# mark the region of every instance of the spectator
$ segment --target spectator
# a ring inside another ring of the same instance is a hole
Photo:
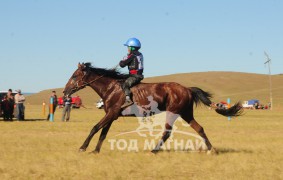
[[[56,91],[52,91],[52,93],[50,97],[51,98],[53,98],[53,117],[54,115],[56,110],[57,104],[58,106],[58,101],[56,93]],[[47,117],[47,120],[50,120],[50,105],[49,107],[49,113]]]
[[[64,96],[63,99],[63,103],[64,107],[62,117],[62,121],[67,121],[65,122],[69,121],[70,117],[71,107],[72,103],[72,99],[71,96]],[[66,120],[65,117],[65,115],[66,116]],[[66,115],[67,114],[67,117]]]
[[[15,96],[15,101],[17,112],[17,116],[16,116],[19,121],[24,120],[24,107],[25,109],[23,102],[24,104],[25,98],[23,94],[22,94],[20,89],[16,90],[17,94]]]
[[[268,109],[271,109],[271,102],[269,102],[268,105]]]
[[[2,108],[4,121],[8,121],[12,119],[9,119],[10,105],[8,100],[7,95],[5,95],[1,103],[1,106]]]
[[[256,102],[254,105],[254,109],[259,109],[259,103]]]
[[[8,119],[12,121],[13,117],[15,102],[14,97],[12,93],[12,89],[9,89],[7,95],[7,99],[9,103],[9,104]]]

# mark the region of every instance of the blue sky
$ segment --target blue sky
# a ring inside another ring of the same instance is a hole
[[[219,0],[210,1],[206,0],[157,0],[153,1],[147,0],[142,1],[124,0],[88,0],[50,0],[46,1],[40,0],[12,0],[6,1],[0,0],[0,48],[1,74],[0,90],[5,90],[9,88],[20,89],[25,92],[36,92],[46,89],[63,87],[77,66],[77,62],[93,62],[95,66],[112,68],[126,55],[127,50],[123,45],[128,38],[133,37],[139,38],[142,44],[141,52],[145,55],[145,76],[147,77],[178,73],[212,71],[231,71],[267,74],[268,70],[263,64],[265,60],[264,51],[268,53],[272,60],[271,70],[273,74],[283,73],[283,0],[239,0],[235,1]]]

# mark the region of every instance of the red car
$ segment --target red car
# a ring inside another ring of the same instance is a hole
[[[80,97],[78,96],[74,96],[76,97],[72,97],[72,108],[80,108],[81,104],[82,106],[82,101]],[[59,108],[62,108],[63,106],[63,97],[59,97],[58,100],[58,104]]]

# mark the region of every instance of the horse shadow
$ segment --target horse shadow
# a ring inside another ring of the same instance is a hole
[[[42,121],[48,121],[45,119],[23,119],[25,120],[20,120],[21,122],[25,122],[25,121],[29,122]],[[0,121],[7,122],[17,122],[20,121],[16,119],[10,120],[8,120],[0,119]]]
[[[225,148],[217,148],[218,155],[219,154],[228,154],[237,153],[252,154],[253,152],[252,150],[244,149],[239,149]]]
[[[23,121],[48,121],[45,119],[26,119]]]
[[[242,149],[223,148],[216,148],[217,152],[217,153],[213,155],[220,155],[236,153],[250,154],[255,153],[252,150]],[[206,154],[207,152],[207,150],[196,151],[184,150],[179,150],[177,151],[173,149],[161,149],[160,152],[163,153],[182,152],[180,153],[189,153]],[[152,151],[147,151],[150,152]]]

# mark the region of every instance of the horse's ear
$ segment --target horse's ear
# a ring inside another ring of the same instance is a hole
[[[78,63],[78,68],[82,70],[84,70],[86,66],[85,65],[84,63]]]
[[[78,67],[81,71],[84,71],[87,67],[88,66],[84,63],[80,64],[79,62]]]

